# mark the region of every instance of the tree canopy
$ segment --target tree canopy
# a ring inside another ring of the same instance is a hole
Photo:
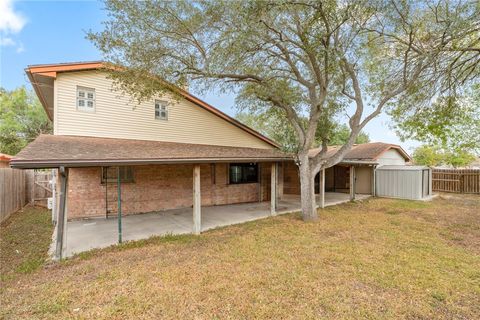
[[[257,114],[255,113],[240,112],[235,116],[238,120],[268,137],[280,144],[285,151],[290,152],[297,152],[298,143],[296,135],[287,118],[274,112],[276,110],[270,110],[270,112]],[[348,140],[350,133],[348,125],[341,123],[336,123],[331,126],[328,141],[329,146],[337,145],[344,145]],[[355,141],[356,144],[371,142],[368,134],[362,131],[360,132]],[[315,147],[321,144],[321,140],[318,136],[316,142],[314,145]],[[308,119],[304,119],[305,123]]]
[[[34,92],[28,90],[24,87],[21,87],[11,91],[0,88],[0,152],[12,155],[16,154],[30,142],[34,140],[39,134],[46,133],[51,133],[52,129],[52,125],[38,99]]]
[[[455,97],[440,97],[431,104],[423,108],[410,108],[408,111],[401,108],[392,112],[397,133],[404,139],[414,139],[439,148],[447,150],[452,154],[472,153],[480,156],[480,83],[464,91],[461,96]]]
[[[339,162],[350,149],[366,124],[386,109],[399,114],[408,114],[412,108],[420,109],[431,105],[431,100],[462,95],[463,88],[478,79],[479,71],[480,13],[478,1],[435,0],[431,1],[356,0],[244,1],[200,0],[159,1],[107,0],[106,5],[109,17],[102,32],[88,34],[108,61],[116,65],[111,75],[118,87],[140,100],[166,91],[176,92],[174,84],[183,86],[187,81],[192,89],[207,90],[214,88],[236,92],[238,105],[249,112],[266,112],[273,109],[287,119],[296,137],[296,162],[299,167],[302,198],[302,209],[305,218],[315,218],[316,214],[312,183],[316,173]],[[326,157],[332,125],[338,117],[347,117],[350,133],[346,142],[332,157]],[[320,140],[323,149],[311,159],[307,153]]]
[[[464,167],[469,165],[475,160],[475,156],[471,153],[467,151],[463,150],[459,150],[451,151],[442,149],[437,146],[432,146],[424,145],[415,149],[413,155],[413,159],[415,163],[420,165],[435,166],[439,166],[443,165],[455,167]]]

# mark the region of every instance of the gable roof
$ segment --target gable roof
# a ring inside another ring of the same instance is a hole
[[[380,142],[374,142],[372,143],[356,144],[348,151],[343,160],[344,161],[375,161],[379,159],[381,155],[388,151],[392,149],[397,151],[406,161],[411,161],[411,159],[407,152],[400,146],[398,145]],[[342,146],[329,146],[326,157],[328,158],[334,155]],[[309,156],[313,157],[320,152],[321,148],[316,148],[309,151]]]
[[[223,146],[140,140],[58,135],[50,135],[42,134],[27,146],[11,160],[10,165],[15,168],[53,168],[62,166],[71,167],[123,165],[165,164],[170,163],[193,163],[234,162],[259,162],[292,160],[293,157],[277,149],[269,149]]]
[[[53,120],[53,90],[54,80],[58,73],[67,72],[73,72],[95,70],[106,69],[106,64],[102,61],[91,61],[87,62],[81,62],[63,63],[51,64],[31,65],[26,68],[25,71],[50,120]],[[221,111],[197,97],[186,91],[177,87],[179,95],[185,99],[204,109],[261,140],[279,149],[279,144]]]

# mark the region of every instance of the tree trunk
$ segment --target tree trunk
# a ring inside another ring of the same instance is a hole
[[[309,162],[308,155],[299,157],[300,162],[299,169],[300,184],[301,198],[301,202],[302,216],[304,221],[309,221],[316,220],[318,217],[316,207],[316,202],[314,190],[314,178]]]

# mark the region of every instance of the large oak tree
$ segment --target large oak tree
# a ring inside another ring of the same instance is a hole
[[[213,88],[237,91],[239,104],[255,110],[264,109],[275,109],[288,119],[295,133],[298,143],[295,159],[300,173],[302,214],[305,220],[317,219],[314,191],[314,176],[321,170],[340,162],[366,124],[387,108],[420,108],[442,94],[455,95],[465,83],[474,81],[478,75],[479,39],[479,10],[477,2],[435,1],[345,0],[303,1],[159,1],[107,0],[106,5],[109,15],[104,31],[88,35],[103,53],[107,61],[120,66],[112,75],[118,86],[140,100],[165,91],[176,91],[169,83],[180,85],[187,83],[196,90],[209,90]],[[333,157],[326,158],[332,122],[341,114],[348,116],[349,136],[346,142]],[[308,153],[319,137],[323,150],[314,158],[309,158]]]

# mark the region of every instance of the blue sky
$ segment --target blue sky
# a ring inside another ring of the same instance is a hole
[[[10,90],[23,85],[30,87],[24,71],[25,67],[32,64],[38,64],[64,62],[102,60],[101,56],[97,49],[85,38],[86,31],[91,30],[97,31],[102,29],[102,21],[106,19],[107,15],[101,2],[89,1],[20,1],[0,0],[0,86]],[[365,129],[372,141],[382,141],[400,144],[410,152],[419,144],[415,141],[401,142],[388,125],[389,119],[386,115],[382,115],[369,123]],[[234,115],[236,111],[233,94],[221,94],[213,92],[199,96],[209,103],[230,115]]]

